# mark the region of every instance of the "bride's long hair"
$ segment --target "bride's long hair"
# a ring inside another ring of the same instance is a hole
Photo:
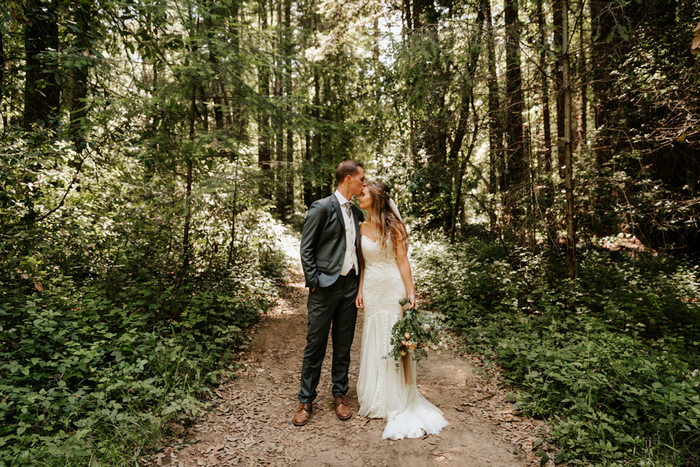
[[[367,185],[372,202],[369,219],[372,224],[377,227],[377,235],[381,242],[382,248],[386,248],[387,241],[391,238],[395,249],[402,241],[407,247],[408,237],[407,232],[404,224],[394,213],[390,206],[390,189],[386,184],[380,181],[373,181]]]

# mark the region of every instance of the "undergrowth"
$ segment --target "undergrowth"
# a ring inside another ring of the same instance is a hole
[[[638,466],[700,466],[700,288],[700,267],[669,256],[612,252],[592,246],[579,252],[578,279],[566,280],[560,259],[549,252],[538,253],[473,240],[452,246],[439,242],[425,241],[416,245],[413,256],[419,288],[428,295],[434,310],[446,314],[450,326],[460,333],[467,349],[499,362],[507,383],[519,389],[514,409],[526,415],[548,420],[554,428],[555,463],[563,465]]]
[[[271,305],[283,268],[283,256],[277,252],[270,223],[260,223],[236,253],[235,264],[201,271],[194,268],[184,275],[160,262],[138,257],[136,251],[98,273],[76,277],[66,274],[43,255],[26,256],[0,276],[0,466],[137,465],[143,456],[147,457],[175,425],[188,426],[207,403],[209,392],[232,353],[245,347],[249,340],[245,331]]]

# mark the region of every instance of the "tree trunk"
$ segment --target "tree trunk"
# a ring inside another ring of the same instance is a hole
[[[59,46],[59,37],[56,1],[32,0],[26,0],[24,11],[26,20],[25,33],[25,52],[26,68],[24,97],[25,101],[24,116],[24,126],[28,131],[34,123],[41,121],[48,127],[53,126],[53,116],[58,113],[60,101],[60,87],[57,81],[57,71],[51,61],[41,57],[40,54],[58,52]]]
[[[609,160],[612,152],[604,128],[607,123],[608,116],[607,107],[607,91],[611,80],[607,58],[610,46],[608,38],[616,21],[614,14],[610,10],[608,0],[592,0],[590,8],[591,14],[591,33],[592,55],[597,59],[591,63],[592,88],[595,102],[595,129],[599,130],[594,147],[597,163],[600,167]]]
[[[213,107],[216,130],[223,130],[226,126],[226,116],[223,110],[222,103],[222,96],[223,92],[219,75],[219,68],[217,60],[212,51],[210,51],[209,57],[209,61],[212,65],[215,75],[215,79],[213,83]]]
[[[425,38],[423,43],[432,47],[429,58],[424,56],[426,70],[430,68],[433,82],[432,89],[429,94],[423,120],[423,138],[422,142],[426,152],[428,162],[422,169],[422,176],[425,180],[425,196],[422,203],[434,210],[435,214],[430,224],[431,227],[441,227],[448,229],[450,224],[451,206],[449,202],[443,198],[444,186],[449,184],[456,169],[455,161],[449,160],[448,145],[450,115],[446,104],[447,88],[446,83],[452,82],[451,73],[450,58],[441,47],[437,14],[434,10],[433,2],[430,0],[421,5],[425,20],[425,26],[422,32]],[[414,14],[414,20],[419,17]]]
[[[448,224],[451,241],[454,241],[454,237],[458,208],[461,203],[462,181],[466,167],[466,161],[458,161],[466,131],[470,113],[470,107],[472,103],[475,83],[474,76],[480,53],[485,13],[482,8],[478,12],[476,20],[477,30],[474,35],[474,39],[468,45],[468,57],[465,63],[465,77],[462,85],[461,100],[458,123],[449,152],[448,160],[453,169],[453,184],[455,191],[451,205],[451,210],[448,217]],[[475,127],[479,126],[475,119]]]
[[[260,183],[259,192],[262,198],[267,199],[272,199],[272,180],[274,175],[271,170],[271,150],[270,137],[271,125],[269,113],[266,108],[262,107],[259,118],[258,141],[258,160],[262,175]],[[263,99],[268,99],[270,94],[270,74],[267,63],[262,63],[258,66],[259,94]],[[264,35],[267,28],[267,8],[265,0],[259,0],[259,16],[260,28]]]
[[[473,113],[473,131],[469,147],[466,154],[461,160],[457,179],[455,201],[453,206],[452,223],[450,230],[450,242],[454,244],[456,228],[455,224],[459,209],[463,207],[462,199],[463,195],[462,190],[463,180],[467,165],[470,161],[477,140],[479,129],[479,120],[477,117],[473,99],[473,92],[469,97]],[[463,223],[462,216],[460,219]]]
[[[422,4],[423,0],[413,0],[413,10],[412,14],[413,20],[413,29],[419,29],[421,26],[420,16],[422,12],[423,8]]]
[[[5,66],[6,58],[5,56],[3,38],[4,34],[0,33],[0,87],[6,87],[4,82],[5,78]],[[7,112],[2,111],[3,133],[7,131],[9,122],[7,116]]]
[[[565,108],[563,86],[562,58],[563,44],[562,23],[563,19],[562,10],[562,0],[552,0],[554,29],[553,38],[553,45],[557,55],[555,62],[553,77],[554,77],[554,88],[556,95],[557,138],[557,150],[558,170],[561,180],[565,177],[564,171],[565,163],[564,158]]]
[[[3,38],[4,34],[0,34],[0,86],[4,86],[4,73],[6,58],[5,59],[4,47]]]
[[[187,154],[186,191],[186,206],[185,221],[183,239],[183,269],[185,274],[189,268],[190,262],[190,246],[189,237],[191,218],[191,202],[192,180],[193,165],[192,160],[192,154]],[[192,142],[194,139],[195,108],[196,102],[196,86],[193,85],[191,103],[189,122],[189,137]]]
[[[232,131],[234,136],[241,141],[246,141],[246,137],[248,122],[246,105],[242,103],[244,97],[239,85],[242,81],[242,71],[239,67],[235,67],[232,71],[231,82],[236,84],[232,87],[231,94],[230,105],[226,87],[220,82],[221,93],[227,108],[230,113],[229,122],[229,127]],[[240,34],[239,27],[243,21],[240,18],[241,0],[231,0],[230,15],[234,25],[230,30],[230,39],[233,50],[240,54]]]
[[[231,211],[232,216],[230,238],[231,236],[231,241],[228,258],[227,265],[230,267],[234,265],[235,251],[236,225],[237,212],[238,204],[238,166],[239,162],[237,154],[235,157],[234,180],[234,189],[232,206]]]
[[[284,120],[279,114],[275,119],[276,127],[275,131],[276,149],[276,156],[277,166],[275,171],[277,182],[275,186],[277,215],[284,222],[286,218],[285,202],[286,196],[285,170],[284,166],[286,162],[285,145]],[[284,56],[286,49],[284,45],[282,15],[282,4],[284,0],[277,0],[276,10],[277,16],[277,40],[275,58],[275,95],[277,102],[281,102],[283,95],[284,76],[285,72],[284,67],[285,63]]]
[[[486,42],[488,59],[487,61],[488,71],[487,75],[488,95],[489,121],[489,143],[490,147],[489,156],[489,164],[490,168],[489,173],[489,191],[492,193],[497,193],[499,184],[502,192],[506,189],[505,166],[505,155],[503,149],[503,142],[501,108],[498,86],[498,79],[496,65],[496,61],[495,42],[491,9],[490,0],[483,0],[482,7],[485,12],[485,18],[487,30],[487,35]]]
[[[320,199],[319,193],[322,187],[318,185],[317,176],[317,166],[320,165],[321,139],[321,135],[318,128],[314,128],[312,136],[307,130],[306,145],[306,170],[307,180],[304,186],[305,203],[308,208],[315,200]],[[318,67],[314,67],[313,84],[313,93],[314,91],[313,104],[310,111],[313,122],[318,122],[320,117],[320,73]]]
[[[548,78],[546,71],[547,69],[546,48],[547,50],[546,31],[546,22],[542,4],[544,0],[537,0],[537,16],[539,33],[541,45],[539,61],[541,82],[541,101],[543,118],[544,138],[542,154],[542,158],[539,162],[548,176],[551,172],[552,168],[552,162],[551,158],[552,154],[550,111]]]
[[[77,151],[80,152],[84,145],[84,131],[82,125],[87,114],[87,105],[86,100],[88,92],[87,86],[88,76],[88,64],[80,64],[72,70],[73,91],[70,101],[70,118],[71,136]],[[90,39],[92,12],[91,11],[91,1],[84,0],[76,2],[75,23],[80,31],[75,41],[75,45],[78,52],[86,51],[90,50]]]
[[[291,20],[291,10],[292,0],[285,0],[285,8],[284,6],[285,16],[284,22],[285,28],[285,57],[286,61],[285,74],[285,90],[287,98],[291,100],[292,92],[292,56],[293,50]],[[285,208],[290,214],[294,214],[294,171],[293,148],[293,132],[291,128],[287,128],[286,133],[286,185]],[[287,108],[288,113],[291,114],[292,108],[290,103]]]
[[[582,23],[579,28],[580,50],[579,73],[579,80],[581,87],[581,109],[580,129],[578,138],[580,151],[583,153],[587,139],[587,122],[588,92],[587,79],[588,73],[587,66],[584,27]],[[584,0],[579,0],[581,22],[583,22],[584,14]]]
[[[506,162],[508,195],[504,199],[504,209],[517,220],[523,213],[522,209],[518,206],[521,195],[525,193],[524,186],[527,175],[527,163],[524,149],[523,106],[522,76],[520,62],[520,27],[517,8],[517,0],[505,0],[504,10],[506,30],[506,143],[507,153]]]
[[[201,110],[201,114],[204,132],[209,132],[209,116],[207,100],[206,94],[203,86],[199,84],[198,88],[200,95]],[[196,108],[199,109],[199,107]]]
[[[407,33],[413,29],[412,19],[411,8],[411,0],[404,0],[403,4],[404,6],[404,10],[406,22],[406,33]]]
[[[570,71],[569,57],[568,22],[568,0],[563,0],[562,11],[562,34],[563,38],[562,57],[562,85],[564,92],[565,124],[565,133],[564,140],[565,146],[564,157],[566,209],[567,241],[567,276],[573,279],[576,275],[575,238],[574,212],[573,181],[572,140],[571,130],[572,129],[571,85],[569,73]]]

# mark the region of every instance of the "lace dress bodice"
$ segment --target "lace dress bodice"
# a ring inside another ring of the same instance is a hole
[[[389,239],[386,243],[386,247],[382,248],[380,239],[373,241],[365,236],[361,236],[361,246],[365,264],[363,286],[363,294],[365,301],[364,315],[366,320],[380,313],[391,315],[395,317],[401,317],[402,309],[399,300],[407,296],[396,261],[396,256],[393,242]]]

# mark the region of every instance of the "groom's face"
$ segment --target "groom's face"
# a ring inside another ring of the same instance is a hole
[[[352,175],[347,179],[349,183],[350,193],[356,196],[360,196],[364,187],[366,186],[364,169],[362,167],[358,167],[356,173]]]

